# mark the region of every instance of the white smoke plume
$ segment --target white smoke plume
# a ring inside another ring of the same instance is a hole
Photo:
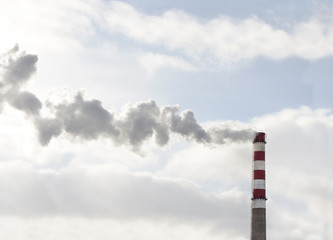
[[[200,143],[205,143],[222,144],[230,142],[238,142],[247,141],[252,138],[254,131],[250,129],[235,130],[226,124],[205,129],[197,122],[192,111],[188,110],[180,111],[180,106],[165,106],[159,107],[153,100],[146,102],[141,102],[129,107],[125,113],[120,117],[116,117],[115,114],[104,108],[101,101],[94,99],[89,100],[84,98],[83,94],[80,91],[72,101],[64,101],[59,104],[48,103],[45,107],[49,108],[54,115],[48,118],[41,116],[40,111],[43,106],[41,102],[33,93],[22,90],[25,84],[37,70],[36,65],[38,60],[38,56],[20,52],[18,46],[16,46],[6,53],[1,55],[1,67],[3,71],[3,77],[0,83],[0,99],[1,103],[6,102],[13,107],[26,113],[28,117],[32,119],[38,131],[39,142],[43,145],[48,145],[53,138],[65,133],[73,137],[88,140],[102,137],[111,139],[116,144],[120,145],[122,144],[131,146],[134,149],[138,149],[147,139],[154,138],[156,143],[160,146],[166,145],[169,141],[171,134],[178,134],[184,137],[188,140]]]

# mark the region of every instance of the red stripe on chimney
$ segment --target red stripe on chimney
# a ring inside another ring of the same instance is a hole
[[[265,170],[254,170],[254,179],[265,179]]]
[[[265,160],[265,151],[254,151],[254,160]]]

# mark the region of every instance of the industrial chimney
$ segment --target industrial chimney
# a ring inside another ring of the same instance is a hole
[[[251,240],[266,240],[266,204],[265,179],[265,154],[266,134],[262,132],[257,132],[255,137],[253,141],[253,169],[252,192],[252,205],[251,228]]]

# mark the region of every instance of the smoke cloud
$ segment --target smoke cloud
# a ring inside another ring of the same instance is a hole
[[[14,48],[5,53],[0,56],[0,66],[3,71],[3,77],[0,83],[0,96],[1,106],[3,102],[8,102],[12,106],[17,109],[22,111],[30,115],[34,115],[39,114],[39,110],[42,108],[42,104],[38,98],[34,94],[30,92],[21,90],[25,84],[37,70],[36,65],[38,59],[37,55],[27,54],[24,52],[20,52],[17,44]]]
[[[13,107],[25,113],[28,117],[32,118],[37,130],[39,142],[43,145],[48,145],[52,139],[62,134],[65,134],[72,137],[87,140],[96,139],[102,137],[110,139],[117,145],[129,145],[135,150],[139,149],[142,144],[147,140],[153,138],[158,145],[162,146],[167,144],[172,134],[180,135],[190,141],[208,144],[224,144],[230,142],[238,142],[247,141],[253,137],[254,131],[250,129],[235,129],[230,126],[225,124],[211,127],[207,129],[203,128],[196,120],[192,111],[188,110],[180,111],[180,106],[165,106],[159,107],[153,100],[145,102],[141,102],[129,107],[118,116],[104,108],[101,101],[94,99],[85,99],[81,91],[70,101],[63,101],[57,104],[50,102],[44,107],[50,109],[53,115],[50,117],[45,117],[40,114],[43,105],[39,99],[33,93],[23,90],[25,83],[33,76],[37,69],[36,65],[38,60],[36,55],[28,54],[19,51],[19,46],[15,47],[1,56],[1,67],[3,71],[3,78],[0,84],[0,103],[6,102]]]
[[[9,103],[14,107],[27,113],[27,114],[31,114],[33,115],[38,114],[39,110],[42,108],[42,104],[37,97],[33,94],[29,92],[25,91],[14,94],[12,92],[9,97]]]

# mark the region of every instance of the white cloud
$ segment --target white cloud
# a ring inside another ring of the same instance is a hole
[[[62,51],[66,52],[69,48],[73,50],[79,47],[78,40],[90,36],[94,31],[92,24],[93,19],[97,20],[98,12],[100,5],[100,1],[91,0],[83,2],[77,1],[52,1],[54,0],[39,1],[33,0],[28,2],[19,0],[15,0],[10,2],[1,3],[0,16],[2,32],[3,32],[1,42],[3,46],[7,48],[17,42],[26,46],[31,50],[48,48],[54,51]],[[59,44],[60,40],[64,44]]]
[[[6,51],[18,42],[24,48],[39,55],[42,60],[39,64],[42,68],[37,77],[40,81],[40,86],[47,81],[52,82],[61,87],[71,79],[82,79],[81,83],[88,85],[91,78],[100,79],[103,84],[113,79],[114,84],[119,84],[118,78],[127,79],[144,79],[146,73],[141,69],[142,65],[151,74],[161,69],[170,68],[186,71],[193,71],[207,68],[210,69],[220,65],[229,66],[240,60],[252,59],[263,56],[272,59],[282,59],[293,56],[313,60],[332,55],[333,30],[331,22],[314,17],[305,22],[297,22],[287,30],[278,29],[255,17],[239,20],[234,20],[227,16],[222,16],[206,20],[199,19],[179,10],[170,10],[159,16],[145,14],[135,9],[130,5],[123,2],[113,1],[106,3],[100,0],[78,1],[59,1],[47,0],[42,2],[35,0],[30,1],[15,0],[1,4],[0,11],[0,52]],[[117,38],[118,33],[123,34],[136,42],[125,43]],[[117,49],[117,43],[122,44],[123,49]],[[121,99],[117,91],[113,91],[114,95]],[[135,45],[139,41],[147,46]],[[39,92],[46,93],[45,88]],[[131,96],[138,94],[133,92]]]
[[[40,148],[32,138],[33,134],[22,116],[16,115],[7,109],[1,117],[2,125],[6,124],[6,130],[2,129],[1,134],[5,148],[1,148],[0,180],[0,191],[4,194],[0,201],[1,221],[16,222],[25,234],[29,234],[28,226],[34,226],[34,234],[42,234],[45,228],[42,221],[59,225],[61,237],[68,238],[70,233],[78,234],[76,226],[92,226],[89,231],[94,235],[104,231],[107,236],[116,236],[104,229],[107,224],[119,230],[118,235],[121,239],[134,239],[121,229],[127,229],[149,239],[162,233],[176,235],[175,239],[184,237],[182,231],[186,229],[194,235],[204,236],[208,239],[246,239],[249,230],[250,216],[251,143],[223,145],[215,148],[197,144],[185,145],[179,139],[161,152],[150,153],[144,159],[123,149],[113,148],[106,140],[74,144],[63,138],[56,139],[48,148]],[[267,214],[268,233],[274,240],[301,239],[328,239],[332,231],[331,220],[332,210],[332,151],[331,147],[333,127],[332,115],[329,110],[321,109],[315,110],[304,107],[297,109],[289,109],[254,119],[251,124],[267,133]],[[15,137],[31,143],[19,151],[14,149]],[[149,233],[141,232],[137,226],[152,225],[155,230]],[[14,234],[10,239],[26,239],[23,235],[19,236]],[[7,224],[6,233],[10,235],[11,231]],[[166,162],[164,154],[172,157]],[[72,231],[67,227],[66,223],[72,226]],[[178,228],[172,228],[173,224],[177,224]],[[18,131],[12,131],[18,125]]]
[[[210,225],[203,225],[198,224],[194,226],[189,224],[177,222],[177,223],[158,222],[142,221],[116,221],[109,219],[93,219],[66,217],[40,218],[34,218],[26,219],[15,217],[0,217],[0,223],[2,227],[1,234],[4,239],[13,240],[56,240],[60,239],[67,240],[79,239],[86,240],[107,240],[111,239],[128,240],[145,240],[149,239],[170,240],[168,239],[181,240],[187,239],[196,240],[203,240],[201,239],[214,240],[226,239],[233,240],[246,240],[246,237],[231,236],[228,232],[217,233],[212,231]]]
[[[245,227],[247,222],[239,220],[246,215],[246,196],[240,196],[242,201],[234,201],[231,195],[223,195],[207,194],[199,187],[186,180],[156,177],[147,173],[133,173],[117,168],[112,165],[90,166],[76,166],[70,165],[59,170],[43,169],[34,169],[32,165],[21,162],[6,162],[1,164],[0,172],[1,180],[0,189],[7,194],[0,201],[0,211],[2,215],[31,216],[81,216],[89,218],[107,218],[123,220],[140,219],[147,219],[166,220],[186,222],[215,222],[222,223],[226,227],[234,228],[236,222]]]
[[[202,145],[192,145],[192,147],[178,151],[167,164],[164,170],[159,174],[164,174],[172,176],[188,178],[194,180],[202,181],[209,180],[220,181],[224,184],[232,185],[241,181],[247,182],[250,175],[251,161],[248,161],[251,156],[251,146],[249,142],[248,144],[231,144],[207,147]],[[201,170],[205,168],[205,172]]]
[[[143,43],[156,46],[163,46],[167,49],[173,51],[180,51],[187,56],[195,60],[202,61],[209,59],[216,59],[222,64],[226,64],[238,61],[244,59],[251,59],[262,56],[272,59],[281,59],[294,56],[306,59],[313,60],[333,55],[333,48],[331,43],[333,40],[333,30],[331,22],[327,21],[322,21],[315,17],[311,18],[306,22],[299,22],[292,26],[290,31],[276,28],[255,17],[237,21],[231,19],[227,16],[222,16],[206,21],[201,21],[194,17],[186,13],[176,10],[170,10],[159,16],[148,15],[135,9],[130,5],[122,2],[112,1],[106,16],[110,32],[120,32],[124,34],[128,37]]]
[[[135,9],[130,5],[123,2],[113,1],[108,3],[98,0],[81,1],[75,0],[71,2],[48,0],[42,2],[35,0],[30,1],[14,0],[10,2],[0,3],[0,14],[0,52],[6,51],[16,43],[20,44],[23,48],[35,53],[43,60],[38,64],[43,67],[37,76],[40,80],[40,87],[45,82],[56,84],[61,87],[71,79],[82,79],[81,84],[88,85],[91,78],[100,79],[102,85],[111,79],[114,84],[120,85],[118,79],[144,79],[147,73],[141,69],[142,65],[151,74],[161,69],[170,68],[186,71],[193,71],[203,69],[211,69],[220,65],[229,66],[240,60],[253,59],[259,57],[266,57],[272,59],[281,59],[293,56],[313,60],[332,55],[333,31],[329,20],[324,20],[314,17],[305,22],[298,22],[288,30],[278,29],[255,17],[239,20],[234,20],[227,16],[222,16],[206,20],[199,19],[179,10],[170,10],[159,16],[145,14]],[[120,33],[135,41],[124,43],[119,37]],[[121,99],[119,92],[113,91],[114,95]],[[123,49],[117,49],[117,44],[121,45]],[[48,90],[43,88],[40,92],[44,93]],[[145,46],[137,45],[137,42],[145,44]],[[139,94],[134,92],[130,96]]]
[[[154,75],[156,71],[167,68],[178,69],[186,71],[193,71],[197,70],[196,67],[191,64],[185,60],[179,57],[174,57],[162,54],[148,53],[143,53],[139,58],[139,62],[143,65],[150,75]]]

